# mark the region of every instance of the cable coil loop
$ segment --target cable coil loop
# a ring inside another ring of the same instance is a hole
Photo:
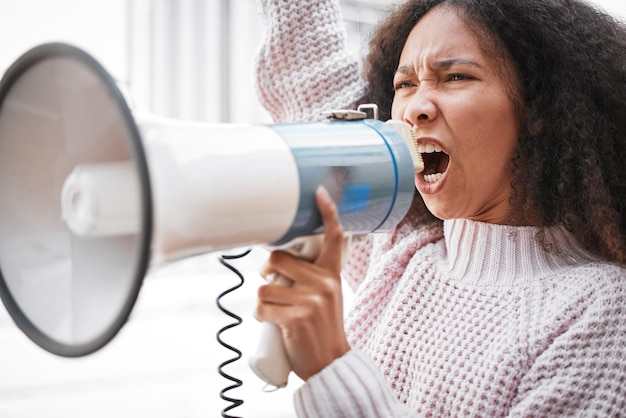
[[[232,403],[222,410],[221,416],[225,418],[240,418],[228,414],[229,411],[243,404],[244,400],[228,397],[224,393],[242,386],[243,384],[242,380],[236,378],[223,371],[224,367],[239,360],[242,356],[242,352],[236,348],[224,342],[221,337],[222,333],[231,328],[238,326],[243,322],[241,317],[224,308],[220,301],[222,297],[236,290],[242,286],[244,282],[244,278],[241,272],[228,262],[230,260],[241,258],[250,253],[252,249],[249,249],[243,253],[236,255],[221,255],[219,259],[220,263],[236,274],[240,280],[238,284],[230,288],[218,295],[216,302],[218,307],[222,312],[235,320],[236,322],[226,325],[218,331],[216,336],[217,340],[221,345],[235,353],[235,357],[225,361],[218,366],[218,373],[235,384],[224,388],[220,393],[220,398]]]

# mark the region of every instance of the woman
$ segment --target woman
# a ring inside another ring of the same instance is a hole
[[[383,116],[403,120],[413,128],[427,168],[415,178],[419,194],[407,218],[394,231],[359,242],[349,251],[345,277],[357,290],[353,310],[343,325],[340,281],[341,235],[336,208],[323,190],[317,196],[326,234],[324,250],[314,263],[306,263],[279,252],[272,253],[262,274],[280,273],[294,280],[293,287],[261,286],[256,318],[279,324],[294,371],[307,382],[294,395],[299,416],[481,416],[626,416],[626,139],[626,33],[623,25],[581,2],[569,0],[410,0],[393,12],[374,34],[363,83],[345,49],[338,5],[330,1],[287,2],[266,0],[263,5],[269,29],[258,59],[259,98],[278,121],[314,119],[324,110],[364,102],[379,103]]]

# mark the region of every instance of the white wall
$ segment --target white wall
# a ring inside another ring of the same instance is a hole
[[[622,20],[626,20],[626,2],[623,0],[594,0],[591,2],[598,5],[606,11],[611,14],[622,19]]]
[[[115,77],[125,79],[127,72],[127,0],[86,1],[74,0],[0,0],[0,73],[4,71],[16,58],[29,48],[44,42],[69,42],[87,50],[105,65]]]
[[[29,48],[40,43],[55,41],[68,42],[80,47],[95,56],[124,88],[129,91],[136,107],[156,114],[184,119],[218,122],[263,120],[267,117],[256,101],[253,85],[252,70],[253,52],[260,38],[260,27],[255,0],[123,0],[91,1],[69,0],[0,0],[0,72],[7,68],[16,58]]]

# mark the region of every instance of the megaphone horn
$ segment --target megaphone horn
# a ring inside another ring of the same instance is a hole
[[[409,128],[401,122],[390,124],[371,119],[279,125],[211,124],[178,121],[132,112],[110,74],[84,50],[65,44],[55,43],[38,46],[25,53],[8,69],[0,83],[0,244],[0,296],[17,325],[39,346],[61,356],[83,356],[101,348],[116,335],[130,314],[149,266],[220,249],[259,244],[281,245],[299,237],[321,233],[321,220],[313,200],[318,185],[325,185],[338,204],[342,226],[356,235],[391,229],[406,215],[414,195],[414,163],[407,142],[412,142]]]

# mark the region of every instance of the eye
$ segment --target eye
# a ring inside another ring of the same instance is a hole
[[[400,81],[394,84],[394,88],[396,91],[402,89],[412,87],[414,86],[414,84],[408,81]]]
[[[458,81],[469,80],[473,79],[473,77],[463,74],[453,73],[455,74],[450,74],[447,79],[447,81]]]

